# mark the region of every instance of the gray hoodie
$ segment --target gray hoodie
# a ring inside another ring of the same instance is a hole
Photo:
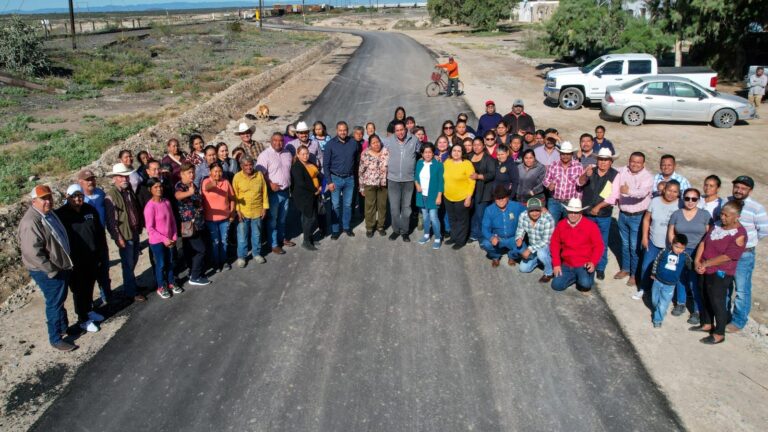
[[[395,135],[384,138],[384,147],[389,150],[388,172],[387,179],[391,181],[402,182],[414,181],[415,166],[417,159],[417,153],[420,149],[421,145],[416,136],[409,133],[405,137],[404,142],[400,142]]]

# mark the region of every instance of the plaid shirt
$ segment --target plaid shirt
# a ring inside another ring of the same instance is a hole
[[[550,241],[555,227],[555,223],[550,213],[546,212],[542,212],[541,216],[534,226],[527,212],[523,212],[520,216],[515,237],[516,239],[523,239],[527,233],[528,239],[528,248],[534,253],[549,247]]]
[[[660,194],[658,187],[659,183],[666,182],[670,180],[674,180],[680,183],[680,196],[682,197],[686,189],[692,188],[689,181],[683,176],[675,172],[673,172],[669,179],[665,179],[661,173],[657,173],[654,177],[653,182],[654,180],[652,193],[653,197],[659,196]]]
[[[555,184],[555,188],[552,194],[553,198],[560,201],[566,201],[572,198],[581,198],[582,194],[581,189],[578,185],[578,179],[583,173],[583,166],[574,158],[566,168],[559,161],[548,166],[546,174],[543,183],[546,188],[551,184]]]
[[[250,156],[252,158],[256,161],[261,153],[265,150],[265,146],[260,142],[251,140],[250,146],[246,145],[241,142],[240,144],[246,155]]]

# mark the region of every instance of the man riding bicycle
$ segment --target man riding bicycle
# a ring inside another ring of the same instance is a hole
[[[458,90],[459,76],[458,64],[455,61],[453,57],[449,57],[447,63],[441,64],[437,64],[436,67],[444,69],[448,75],[448,86],[446,94],[448,97],[452,96],[455,90],[456,96],[460,95]]]

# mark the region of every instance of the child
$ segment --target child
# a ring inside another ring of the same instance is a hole
[[[684,234],[676,234],[671,242],[671,246],[662,251],[653,262],[651,277],[653,281],[652,290],[652,298],[653,310],[652,319],[654,328],[660,328],[663,320],[671,301],[676,286],[681,276],[683,270],[686,266],[690,266],[691,258],[685,251],[688,240]]]

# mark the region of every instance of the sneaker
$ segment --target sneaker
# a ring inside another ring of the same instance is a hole
[[[405,243],[410,242],[410,238],[408,234],[402,234],[402,238]]]
[[[80,328],[88,332],[92,332],[94,333],[99,331],[99,328],[93,321],[89,320],[89,321],[82,323],[79,324]]]
[[[395,231],[394,231],[390,234],[389,239],[389,240],[393,241],[397,239],[399,237],[399,233],[398,233]]]
[[[348,237],[354,237],[355,235],[355,234],[352,229],[349,229],[345,230],[345,232]]]
[[[157,293],[161,298],[166,299],[170,298],[171,296],[171,294],[166,287],[161,287],[157,289]]]
[[[599,280],[604,280],[605,278],[605,272],[600,270],[597,270],[596,273],[596,278]]]
[[[253,261],[257,263],[262,264],[266,262],[265,258],[263,256],[259,255],[255,255],[254,257],[253,255]]]
[[[384,229],[379,229],[378,232],[380,236],[386,236],[386,230]]]
[[[700,325],[700,317],[698,312],[693,312],[695,313],[692,313],[687,321],[688,324],[695,325]]]
[[[184,292],[184,289],[179,285],[169,284],[169,287],[173,294],[180,294]]]
[[[653,325],[654,328],[661,328],[662,326],[662,322],[654,322]]]
[[[462,245],[454,243],[452,246],[453,251],[454,250],[458,250],[462,249],[464,245]]]
[[[469,237],[468,242],[467,240],[467,244],[469,244],[473,243],[477,241],[477,239],[472,237]]]
[[[424,235],[418,242],[418,244],[423,245],[430,241],[430,236],[426,235]]]
[[[638,290],[632,297],[632,299],[637,300],[642,300],[642,299],[644,295],[644,290],[640,289],[642,290]]]
[[[223,265],[223,269],[229,270],[233,269],[232,268],[231,264],[227,263]]]
[[[239,268],[244,268],[246,265],[246,260],[242,258],[238,258],[235,263]]]
[[[368,238],[372,238],[374,235],[374,231],[372,230],[367,230],[366,233],[366,237]]]
[[[685,311],[686,310],[685,305],[681,304],[677,304],[673,309],[671,313],[672,316],[678,316],[682,315]]]
[[[433,250],[439,250],[441,246],[442,243],[441,240],[438,239],[434,241],[432,247]]]
[[[195,279],[190,279],[188,283],[191,285],[198,286],[205,286],[211,284],[210,280],[203,276],[199,278]]]
[[[317,248],[311,243],[307,242],[303,242],[301,245],[302,248],[309,251],[317,251]]]
[[[90,311],[89,313],[88,311],[88,316],[89,320],[96,322],[100,322],[105,320],[105,317],[98,313],[94,311]]]
[[[78,348],[76,345],[69,343],[65,341],[62,340],[54,344],[52,344],[52,347],[60,351],[67,352],[69,352],[74,350]]]
[[[636,281],[634,277],[629,277],[626,283],[627,286],[636,286]]]

